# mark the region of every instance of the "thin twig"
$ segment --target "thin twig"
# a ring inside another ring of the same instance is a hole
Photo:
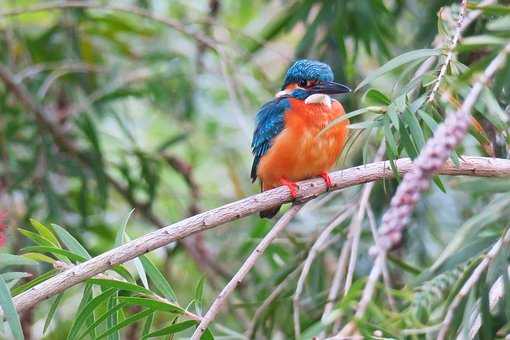
[[[350,269],[350,278],[351,282],[356,263],[357,251],[359,240],[359,236],[361,232],[361,225],[374,183],[368,183],[363,187],[357,212],[352,220],[348,230],[348,237],[341,250],[329,292],[327,301],[322,315],[321,320],[325,322],[335,303],[342,291],[346,294],[351,284],[344,280],[348,264]],[[380,143],[373,161],[379,161],[383,159],[386,149],[384,140]],[[338,316],[333,327],[334,333],[340,326],[342,316]],[[326,334],[324,330],[319,336],[320,339],[324,338]],[[356,249],[353,252],[353,244]],[[340,286],[344,284],[343,288]]]
[[[392,285],[387,262],[385,261],[383,264],[382,272],[385,289],[389,305],[392,310],[396,312],[397,310],[397,306],[395,301],[391,292]],[[374,242],[376,245],[378,242],[377,223],[376,223],[374,214],[370,205],[367,205],[367,215]]]
[[[91,1],[77,1],[69,0],[67,1],[58,1],[40,4],[34,6],[22,8],[17,8],[12,10],[0,12],[0,18],[5,17],[14,16],[37,12],[53,10],[61,10],[71,8],[84,8],[98,10],[123,12],[152,20],[163,24],[171,28],[196,40],[205,46],[214,50],[216,50],[217,43],[215,41],[198,31],[192,30],[185,26],[179,21],[154,13],[148,11],[138,7],[126,5],[121,5],[107,4]]]
[[[433,102],[438,91],[442,81],[453,58],[454,53],[461,35],[463,22],[466,14],[467,8],[467,0],[461,0],[461,7],[454,35],[448,48],[448,52],[445,60],[441,68],[438,76],[435,81],[434,86],[428,97],[427,102]]]
[[[253,316],[249,326],[246,332],[246,338],[250,339],[254,338],[257,324],[259,320],[263,314],[267,309],[283,292],[289,285],[289,283],[295,276],[303,266],[303,263],[301,263],[282,281],[273,289],[272,289],[271,293],[256,310]]]
[[[504,236],[497,241],[474,270],[470,276],[466,281],[449,306],[437,338],[439,340],[446,339],[447,334],[455,315],[456,310],[461,303],[478,282],[482,275],[493,261],[502,248],[507,246],[510,242],[510,229],[505,231]]]
[[[327,240],[329,236],[334,229],[351,215],[352,211],[349,207],[343,209],[324,229],[319,236],[316,241],[312,246],[304,263],[303,269],[298,280],[295,292],[293,296],[293,308],[294,330],[294,335],[296,339],[300,338],[301,333],[300,328],[300,297],[303,291],[305,282],[313,263],[323,245]]]
[[[225,205],[185,219],[149,233],[75,266],[73,270],[65,271],[27,290],[13,299],[16,310],[22,311],[83,281],[116,265],[121,264],[148,252],[164,246],[198,232],[204,231],[270,208],[293,201],[289,189],[285,187],[279,187]],[[510,177],[510,160],[493,158],[467,156],[463,156],[458,167],[449,161],[440,169],[439,174],[448,175],[462,175],[480,177]],[[330,173],[333,186],[330,190],[336,190],[377,180],[394,178],[394,173],[391,169],[389,162],[377,162]],[[299,199],[306,200],[316,197],[326,191],[326,185],[321,178],[298,182],[300,188]],[[407,173],[413,168],[411,160],[407,158],[396,160],[395,164],[400,175]]]
[[[235,289],[244,279],[253,267],[258,259],[281,231],[287,226],[302,207],[302,204],[295,204],[284,214],[257,246],[244,262],[242,266],[219,294],[205,315],[192,336],[190,340],[200,340],[201,337],[215,318],[227,300],[230,295]]]
[[[349,228],[350,250],[350,257],[348,269],[343,290],[345,296],[348,292],[351,286],[357,261],[359,244],[360,240],[362,225],[366,210],[369,203],[369,199],[375,183],[371,182],[363,186],[358,210],[354,217]],[[383,139],[378,149],[374,158],[374,162],[382,160],[386,151],[386,145]]]

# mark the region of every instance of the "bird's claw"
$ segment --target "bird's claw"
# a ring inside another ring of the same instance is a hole
[[[327,172],[324,172],[320,174],[320,178],[321,176],[325,182],[327,190],[329,191],[333,186],[332,180]]]
[[[284,179],[281,179],[281,181],[282,185],[286,186],[290,191],[290,193],[293,199],[295,199],[298,197],[298,193],[299,187],[295,182]]]

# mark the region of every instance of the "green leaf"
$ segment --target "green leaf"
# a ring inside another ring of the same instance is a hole
[[[118,309],[111,313],[107,319],[107,327],[110,328],[115,326],[118,322]],[[116,293],[110,297],[107,304],[107,310],[110,311],[117,305],[118,292],[114,292]],[[117,331],[112,333],[108,336],[108,340],[119,340],[120,338],[120,334],[118,330]]]
[[[502,217],[508,209],[507,208],[510,203],[510,197],[506,195],[494,200],[479,213],[473,216],[462,225],[458,230],[452,240],[451,240],[432,266],[431,266],[430,270],[434,270],[439,267],[442,263],[462,246],[470,235],[475,235],[486,225],[492,223]]]
[[[24,278],[31,277],[33,274],[25,272],[6,272],[8,273],[4,273],[0,274],[0,276],[3,280],[7,282],[11,280],[16,280]]]
[[[202,310],[203,300],[204,290],[205,276],[202,276],[200,280],[198,282],[195,288],[194,294],[194,298],[196,310],[199,315],[202,314]]]
[[[87,251],[69,232],[60,226],[56,224],[52,224],[52,226],[55,231],[66,247],[73,252],[83,257],[83,258],[90,259],[91,257]]]
[[[139,258],[147,274],[156,288],[158,292],[162,294],[168,300],[173,302],[177,302],[177,298],[175,293],[172,287],[168,281],[164,276],[152,262],[146,256],[142,255]]]
[[[152,295],[153,293],[149,290],[143,287],[130,283],[116,280],[104,279],[93,278],[86,280],[90,283],[99,285],[103,287],[108,288],[112,287],[121,290],[132,291],[130,292]]]
[[[348,129],[354,130],[359,129],[364,129],[375,128],[383,126],[383,124],[382,120],[378,119],[374,119],[376,120],[362,122],[360,123],[349,124],[348,127]]]
[[[38,245],[55,247],[55,244],[50,241],[42,236],[38,234],[31,231],[20,228],[18,228],[18,231],[24,236],[28,238]]]
[[[63,297],[64,293],[60,293],[62,294],[57,295],[50,307],[44,326],[43,330],[43,334],[45,334],[47,330],[47,329],[51,323],[51,322],[56,311],[58,306],[60,303]]]
[[[115,246],[117,247],[123,244],[125,238],[128,242],[130,240],[129,236],[126,231],[127,224],[135,209],[133,208],[128,214],[125,219],[117,233],[115,242]],[[149,288],[146,274],[142,264],[138,258],[134,258],[133,262],[141,280],[145,288]]]
[[[433,56],[440,56],[441,51],[437,49],[422,49],[408,52],[398,56],[393,59],[389,61],[378,69],[372,72],[356,87],[355,91],[370,83],[381,76],[403,65],[419,59],[427,58]]]
[[[93,314],[94,309],[107,300],[112,294],[116,292],[115,288],[110,288],[96,297],[91,299],[88,303],[86,303],[75,318],[75,320],[70,330],[68,335],[68,339],[76,339],[81,327],[85,324],[86,320]]]
[[[27,258],[33,260],[40,262],[45,262],[50,264],[53,265],[56,260],[55,259],[40,253],[34,253],[30,252],[28,253],[24,253],[22,256]]]
[[[53,269],[49,271],[36,277],[32,280],[24,284],[14,288],[12,291],[12,295],[15,296],[21,293],[46,280],[55,275],[58,271],[54,269]]]
[[[425,144],[425,138],[423,132],[417,119],[415,115],[413,114],[408,110],[404,110],[403,114],[402,115],[404,121],[409,127],[412,137],[418,148],[418,150],[421,150]]]
[[[3,253],[1,254],[0,255],[0,268],[10,266],[34,266],[39,264],[35,261],[21,256]]]
[[[56,255],[61,255],[67,257],[69,260],[74,261],[82,262],[86,261],[86,258],[74,253],[74,252],[59,248],[44,246],[30,246],[22,249],[20,250],[23,252],[31,252],[50,253]]]
[[[0,278],[0,305],[4,313],[4,317],[6,318],[12,333],[14,339],[19,340],[23,340],[24,338],[23,333],[18,315],[13,303],[11,295],[7,286],[3,278]]]
[[[124,243],[124,239],[126,232],[126,228],[130,218],[135,210],[134,207],[127,215],[124,221],[121,225],[121,226],[117,232],[115,242],[115,247],[119,247],[120,246]]]
[[[32,218],[31,220],[30,218],[30,222],[34,229],[36,229],[39,234],[47,240],[54,244],[52,245],[58,247],[60,246],[60,244],[57,238],[50,229],[38,221]]]
[[[207,328],[201,337],[201,340],[214,340],[214,337],[211,330],[209,329],[211,328]]]
[[[509,31],[510,29],[510,16],[505,16],[498,18],[487,23],[486,28],[491,31]]]
[[[197,324],[197,322],[193,320],[188,320],[179,323],[173,324],[164,328],[160,329],[149,334],[144,337],[145,338],[164,336],[177,333],[192,327]]]
[[[379,106],[371,106],[363,108],[348,113],[341,116],[333,120],[325,127],[319,132],[318,136],[320,136],[335,126],[353,117],[358,116],[365,113],[372,112],[376,112],[378,113],[383,112],[387,109],[386,108]]]
[[[153,321],[154,315],[155,314],[150,314],[147,318],[144,324],[142,331],[142,338],[145,339],[149,333],[150,333]]]
[[[103,338],[133,323],[140,319],[141,319],[153,313],[153,311],[151,310],[146,310],[141,312],[140,312],[133,315],[127,318],[113,327],[107,330],[103,333],[97,336],[95,339],[98,340]]]
[[[129,305],[137,305],[149,308],[160,311],[172,313],[181,314],[185,312],[184,309],[177,305],[160,301],[155,300],[150,298],[138,297],[128,297],[122,296],[118,298],[120,301]]]
[[[391,104],[391,100],[383,93],[377,89],[371,88],[365,93],[362,100],[363,102],[368,101],[375,104],[387,106]]]
[[[119,303],[112,307],[112,305],[91,324],[87,327],[83,333],[77,339],[81,339],[85,337],[90,333],[98,326],[113,314],[117,314],[119,313],[117,312],[127,305],[124,303]],[[112,297],[109,298],[112,299]]]

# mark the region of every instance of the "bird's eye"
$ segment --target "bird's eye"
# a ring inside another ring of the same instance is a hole
[[[305,88],[307,85],[307,81],[303,80],[302,80],[298,82],[298,86],[302,88]]]

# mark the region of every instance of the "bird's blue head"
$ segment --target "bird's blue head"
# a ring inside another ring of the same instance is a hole
[[[351,91],[349,87],[334,82],[334,75],[330,66],[324,63],[313,60],[303,59],[295,62],[288,70],[284,80],[282,90],[286,92],[291,92],[305,98],[310,95],[315,93],[332,94],[346,93]]]

